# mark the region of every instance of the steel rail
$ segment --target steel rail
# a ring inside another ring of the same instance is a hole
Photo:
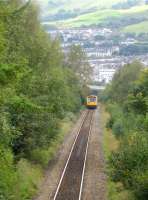
[[[79,200],[81,200],[82,196],[83,185],[84,181],[84,177],[86,165],[88,150],[89,143],[90,137],[90,136],[92,129],[93,115],[92,116],[90,124],[89,132],[87,144],[85,155],[85,158],[84,163],[82,176],[80,190],[79,196]]]
[[[79,198],[77,198],[77,200],[81,200],[82,192],[83,187],[84,177],[86,162],[87,158],[88,146],[91,130],[93,118],[93,111],[86,111],[86,113],[84,115],[77,134],[73,144],[69,155],[65,166],[63,171],[57,188],[54,196],[53,200],[56,200],[59,192],[60,191],[60,187],[62,187],[62,182],[64,178],[67,168],[70,162],[70,160],[72,156],[73,152],[76,147],[75,147],[78,141],[78,139],[82,139],[87,141],[85,145],[86,145],[86,149],[83,151],[82,149],[82,157],[84,153],[84,157],[83,162],[81,169],[82,167],[82,172],[80,182],[79,194]],[[87,130],[85,130],[87,127],[88,136],[86,135],[86,138],[82,138],[81,134],[86,134],[84,133],[82,132]],[[85,124],[87,121],[88,125]],[[70,198],[73,199],[75,198]],[[84,127],[84,131],[83,129]]]

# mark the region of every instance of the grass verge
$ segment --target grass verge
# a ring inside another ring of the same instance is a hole
[[[112,151],[116,151],[119,145],[119,142],[115,137],[110,129],[106,128],[106,124],[110,116],[109,115],[106,110],[104,105],[101,105],[101,122],[103,130],[104,136],[103,146],[105,155],[106,163],[107,163],[109,157]],[[123,185],[120,183],[116,183],[112,181],[110,176],[108,174],[107,185],[107,199],[110,200],[134,200],[131,193],[123,188]],[[109,166],[107,164],[107,171],[109,170]]]

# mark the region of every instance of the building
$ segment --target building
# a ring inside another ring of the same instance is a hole
[[[116,71],[116,69],[104,68],[106,69],[99,69],[98,72],[98,79],[100,82],[104,81],[105,83],[109,83],[112,79]]]

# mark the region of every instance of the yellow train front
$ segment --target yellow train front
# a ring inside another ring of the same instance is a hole
[[[89,95],[91,96],[87,96],[86,103],[87,108],[92,109],[96,109],[97,107],[97,96],[93,95]]]

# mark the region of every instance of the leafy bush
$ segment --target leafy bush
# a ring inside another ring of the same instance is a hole
[[[55,154],[56,149],[55,148],[53,144],[53,142],[48,149],[40,149],[42,148],[35,149],[31,152],[31,156],[30,154],[31,160],[32,160],[36,163],[40,164],[41,166],[45,168],[48,164],[48,162],[52,159]]]
[[[23,159],[22,159],[18,162],[17,167],[17,171],[18,185],[16,187],[17,190],[16,199],[27,200],[35,194],[37,190],[41,180],[42,174],[41,168],[33,165],[28,162],[27,160]]]
[[[16,200],[15,197],[15,187],[17,183],[17,176],[13,163],[13,155],[10,150],[6,150],[3,146],[0,145],[0,200]]]
[[[134,82],[139,78],[141,71],[143,68],[143,66],[138,62],[133,62],[135,63],[125,65],[124,67],[117,71],[114,76],[111,85],[109,85],[102,95],[108,96],[108,101],[112,102],[113,104],[116,103],[120,104],[121,108],[124,102],[127,98],[128,94],[129,94],[130,90],[132,90],[134,86]]]
[[[113,124],[114,122],[112,117],[110,117],[107,122],[106,124],[106,128],[112,128],[113,126]]]
[[[147,188],[148,184],[148,170],[146,170],[146,171],[141,174],[141,172],[139,175],[139,172],[136,176],[135,174],[135,181],[133,183],[133,190],[137,200],[139,199],[142,200],[147,200],[148,194],[148,186]]]
[[[121,107],[117,104],[108,104],[107,109],[110,113],[110,117],[106,125],[107,128],[112,128],[113,132],[117,137],[122,136],[123,136],[124,132],[124,120],[123,120],[124,118],[123,113]]]
[[[127,139],[126,137],[125,139],[118,150],[118,152],[114,152],[111,156],[109,162],[111,169],[111,175],[114,181],[121,181],[125,186],[126,187],[130,189],[133,185],[135,181],[135,177],[134,179],[135,174],[139,172],[143,172],[147,169],[148,163],[148,143],[147,136],[142,136],[144,135],[136,133],[132,135]]]
[[[117,138],[121,136],[123,136],[124,132],[124,126],[122,120],[123,119],[118,118],[120,119],[117,119],[114,123],[112,127],[113,132]]]
[[[110,114],[110,118],[107,123],[107,127],[112,128],[113,133],[120,139],[120,146],[117,151],[112,153],[109,159],[110,176],[113,181],[122,183],[125,189],[130,190],[134,195],[136,199],[145,200],[148,196],[147,190],[148,180],[148,138],[147,134],[148,130],[148,118],[147,114],[148,108],[148,69],[143,69],[141,64],[135,62],[125,66],[121,69],[115,75],[112,82],[105,91],[102,95],[105,95],[107,98],[107,109]]]

